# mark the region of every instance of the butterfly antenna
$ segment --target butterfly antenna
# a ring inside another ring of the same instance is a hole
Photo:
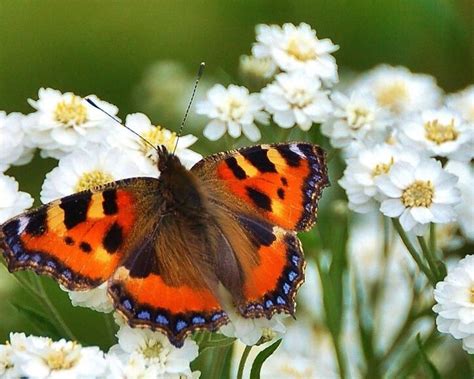
[[[177,134],[177,138],[173,153],[173,155],[176,151],[178,143],[180,137],[191,107],[198,85],[200,78],[202,77],[205,66],[205,62],[201,62],[196,78],[194,85],[194,86],[186,111]]]
[[[109,113],[99,106],[92,100],[89,98],[85,98],[86,101],[91,105],[105,114],[119,124],[137,136],[144,142],[155,150],[158,151],[157,147],[155,146],[138,133],[136,132],[132,129],[125,125],[117,118]]]

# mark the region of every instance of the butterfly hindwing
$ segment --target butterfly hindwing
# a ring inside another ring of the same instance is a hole
[[[138,238],[136,231],[137,216],[144,198],[140,192],[145,181],[156,180],[144,178],[142,179],[129,179],[109,184],[97,189],[80,192],[50,203],[16,217],[3,225],[1,229],[3,250],[10,271],[32,269],[39,273],[51,276],[70,290],[83,290],[93,288],[108,280],[123,259],[126,253],[126,247],[130,239]]]
[[[240,313],[245,317],[269,317],[278,312],[294,313],[295,307],[295,298],[297,289],[303,282],[305,265],[301,244],[296,235],[296,231],[309,229],[315,223],[318,201],[322,191],[328,184],[327,172],[324,152],[317,146],[307,143],[290,143],[286,144],[260,145],[210,156],[195,165],[192,170],[202,181],[208,192],[221,229],[235,256],[241,272],[240,282],[243,290],[242,297],[232,295]]]
[[[316,219],[318,201],[323,189],[329,184],[327,174],[325,155],[322,149],[314,144],[299,142],[267,145],[259,145],[225,153],[212,155],[197,163],[191,170],[204,180],[220,186],[216,190],[221,192],[225,196],[227,192],[233,196],[227,196],[227,203],[231,206],[232,197],[236,198],[242,202],[248,207],[269,221],[288,230],[300,231],[311,229]]]
[[[193,331],[201,329],[216,330],[219,326],[228,322],[227,315],[223,311],[216,296],[216,290],[218,281],[214,268],[217,248],[215,234],[208,226],[205,210],[196,205],[196,209],[178,210],[173,215],[163,216],[156,228],[148,233],[149,238],[133,249],[111,279],[109,290],[117,310],[128,319],[129,324],[133,326],[144,326],[164,332],[175,346],[181,346],[186,336]]]

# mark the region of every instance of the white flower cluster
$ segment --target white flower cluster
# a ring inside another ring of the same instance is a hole
[[[338,82],[337,64],[332,54],[339,48],[328,39],[318,39],[315,31],[308,24],[302,23],[297,26],[287,23],[282,26],[272,25],[258,25],[256,29],[256,42],[252,49],[252,56],[241,59],[242,71],[247,73],[255,79],[269,83],[257,93],[250,93],[247,87],[231,85],[226,88],[218,83],[207,92],[207,99],[197,104],[197,112],[211,118],[204,131],[204,136],[211,140],[218,140],[227,132],[232,138],[239,138],[242,133],[251,141],[258,141],[261,137],[261,133],[255,123],[267,124],[270,116],[279,127],[287,129],[297,126],[304,131],[309,130],[314,123],[320,123],[327,120],[333,109],[327,88]]]
[[[474,86],[469,87],[458,93],[444,96],[431,76],[411,73],[407,68],[381,65],[357,78],[340,92],[333,93],[331,99],[335,110],[321,129],[335,148],[341,149],[346,163],[344,174],[338,183],[345,189],[349,202],[349,208],[358,213],[366,213],[377,210],[384,215],[398,220],[405,231],[418,236],[424,236],[430,224],[444,224],[443,230],[452,234],[458,230],[466,240],[474,240],[474,170],[471,161],[474,157]],[[439,331],[450,334],[459,339],[463,339],[463,346],[470,353],[474,352],[474,330],[472,326],[474,318],[474,301],[472,295],[474,287],[474,260],[469,255],[441,282],[437,284],[434,296],[437,303],[433,309],[438,314],[437,323]]]
[[[430,223],[447,223],[458,222],[465,236],[470,237],[474,234],[473,209],[461,206],[461,200],[473,195],[467,184],[462,187],[461,182],[468,182],[472,168],[469,162],[474,156],[474,125],[472,120],[466,117],[472,104],[472,90],[468,89],[458,94],[447,96],[443,103],[442,91],[438,88],[434,79],[428,75],[414,74],[405,68],[382,65],[356,79],[344,92],[336,92],[331,96],[335,110],[330,118],[322,126],[322,133],[329,137],[332,145],[343,150],[347,165],[343,178],[338,182],[346,191],[351,209],[362,214],[378,208],[384,215],[398,219],[405,231],[412,231],[417,235],[423,235]],[[464,177],[458,175],[462,170]]]
[[[21,377],[42,379],[47,378],[61,379],[124,378],[147,378],[151,379],[160,378],[172,379],[189,378],[198,378],[200,373],[191,371],[189,365],[198,355],[198,348],[196,342],[187,340],[182,349],[177,349],[171,345],[164,335],[146,330],[135,330],[123,325],[117,334],[118,344],[112,347],[106,355],[97,347],[83,347],[78,343],[64,340],[54,341],[46,337],[27,336],[23,333],[11,333],[9,341],[4,345],[0,345],[0,378],[13,379]]]

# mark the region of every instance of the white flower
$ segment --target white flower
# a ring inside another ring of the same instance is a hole
[[[33,157],[34,149],[25,147],[25,134],[22,127],[22,120],[24,116],[19,113],[13,113],[7,114],[3,111],[0,111],[0,172],[6,171],[10,165],[19,165],[28,163]]]
[[[474,85],[470,85],[463,90],[459,92],[452,94],[448,95],[445,102],[448,107],[456,111],[467,121],[473,123],[474,121]]]
[[[259,94],[250,94],[247,88],[234,85],[230,85],[226,88],[218,83],[207,92],[207,99],[196,104],[196,110],[198,114],[204,114],[213,120],[207,124],[203,133],[205,137],[211,140],[217,140],[223,136],[227,131],[232,138],[239,138],[242,132],[249,140],[256,142],[262,137],[260,131],[255,124],[255,122],[266,124],[268,119],[268,115],[262,111],[263,107]]]
[[[388,198],[382,202],[380,210],[385,215],[392,218],[399,217],[401,225],[405,231],[413,230],[415,234],[422,235],[430,223],[446,223],[454,221],[456,217],[454,207],[460,200],[460,191],[455,187],[458,178],[442,169],[440,162],[434,159],[424,158],[417,163],[413,162],[398,162],[393,165],[389,173],[376,179],[379,190]]]
[[[310,25],[302,23],[298,26],[289,23],[285,23],[282,27],[275,25],[257,25],[256,30],[256,37],[257,41],[252,48],[253,55],[258,58],[265,58],[269,57],[273,59],[278,67],[283,71],[291,72],[296,70],[305,72],[309,76],[316,76],[328,84],[332,84],[338,81],[337,67],[335,59],[331,54],[337,50],[338,46],[333,44],[330,39],[318,39],[316,35],[316,31],[312,29]]]
[[[54,379],[67,378],[101,378],[105,372],[106,366],[106,362],[103,354],[98,347],[82,347],[80,344],[62,339],[55,342],[48,338],[42,337],[25,336],[21,333],[17,342],[11,339],[13,354],[13,360],[22,377],[39,378],[50,378]]]
[[[463,343],[463,348],[470,354],[474,354],[474,255],[467,255],[453,268],[449,270],[448,274],[442,282],[438,282],[434,291],[434,297],[437,304],[434,305],[433,310],[437,315],[436,321],[439,332],[451,334],[455,339],[462,339]]]
[[[467,161],[474,157],[474,129],[470,128],[462,119],[458,114],[446,109],[439,110],[427,110],[418,115],[403,121],[401,126],[402,134],[402,141],[408,145],[421,150],[426,150],[432,156],[438,156]]]
[[[316,77],[311,77],[301,72],[295,72],[291,73],[282,73],[277,75],[274,82],[266,86],[261,92],[261,97],[264,103],[266,110],[273,115],[273,119],[277,125],[283,128],[292,128],[296,123],[302,130],[306,131],[310,129],[313,123],[320,123],[326,120],[332,111],[332,105],[327,95],[327,91],[322,91],[320,82]]]
[[[331,95],[331,99],[334,106],[334,111],[326,122],[322,124],[321,129],[322,133],[330,138],[333,146],[339,148],[347,148],[354,141],[363,141],[368,145],[384,141],[387,135],[387,128],[392,122],[386,109],[380,107],[371,95],[357,92],[352,92],[349,97],[339,92],[336,92]]]
[[[349,208],[354,211],[361,213],[365,213],[375,209],[382,198],[376,186],[376,179],[381,175],[389,173],[395,162],[402,161],[418,161],[418,155],[388,144],[381,144],[374,147],[362,149],[357,156],[347,160],[347,166],[344,172],[343,178],[339,180],[339,184],[345,189],[349,200]]]
[[[107,137],[109,144],[133,155],[133,159],[145,175],[155,177],[159,176],[157,161],[157,153],[155,148],[160,145],[165,146],[169,152],[173,152],[176,146],[176,154],[179,158],[185,167],[190,168],[197,162],[202,159],[201,155],[188,148],[197,141],[197,137],[190,135],[186,135],[179,137],[173,132],[162,127],[153,125],[148,117],[141,113],[127,115],[125,125],[137,133],[150,143],[150,145],[125,128],[119,128],[119,131]]]
[[[86,307],[98,312],[108,313],[112,312],[114,308],[112,303],[107,293],[107,283],[103,283],[103,284],[93,289],[84,291],[69,291],[61,285],[61,289],[68,292],[69,297],[73,306],[77,306]]]
[[[27,193],[19,191],[18,183],[12,177],[4,175],[0,173],[0,224],[12,217],[31,207],[33,203],[33,198]]]
[[[87,149],[79,149],[66,156],[60,160],[58,166],[48,173],[42,187],[41,196],[41,202],[47,203],[53,200],[78,192],[121,179],[139,176],[143,174],[133,160],[133,157],[129,155],[124,151],[117,148],[112,148],[102,145],[89,145]]]
[[[11,379],[17,378],[20,376],[13,360],[13,350],[10,344],[5,345],[0,345],[0,378]]]
[[[257,58],[253,56],[242,55],[239,60],[239,72],[245,82],[249,84],[252,88],[257,87],[259,89],[272,80],[273,76],[277,73],[277,68],[273,60],[269,57],[265,58]]]
[[[462,202],[455,207],[457,214],[457,220],[461,228],[463,235],[470,240],[474,240],[474,207],[472,206],[474,203],[474,167],[468,162],[463,162],[449,161],[445,167],[447,171],[457,176],[459,180],[457,185],[461,192]]]
[[[154,366],[148,367],[146,363],[146,358],[142,355],[137,353],[133,353],[125,360],[120,358],[112,353],[111,353],[106,356],[108,367],[107,379],[154,379],[159,377],[158,372],[158,368]]]
[[[126,365],[134,364],[140,366],[142,371],[147,370],[151,370],[159,377],[174,378],[180,375],[191,376],[190,364],[198,355],[198,347],[196,343],[190,339],[186,339],[182,348],[177,348],[172,345],[164,334],[146,329],[134,329],[126,325],[122,325],[117,334],[118,340],[118,344],[112,347],[108,353],[116,356]]]
[[[63,94],[59,91],[48,88],[40,88],[38,95],[38,100],[34,101],[30,99],[29,103],[38,111],[29,116],[25,127],[31,141],[42,150],[40,154],[44,157],[51,157],[59,159],[79,146],[83,146],[91,142],[100,142],[104,135],[111,132],[113,127],[117,127],[116,122],[102,112],[86,102],[83,98],[69,92]],[[111,115],[116,115],[118,110],[115,106],[100,100],[92,94],[89,98]]]
[[[269,321],[266,317],[254,318],[245,318],[233,310],[229,309],[226,312],[229,317],[230,322],[219,329],[221,333],[228,337],[236,337],[243,343],[247,345],[254,345],[261,340],[261,342],[267,342],[276,338],[284,334],[286,329],[281,320],[288,316],[283,314],[275,314]]]
[[[394,67],[387,65],[379,65],[365,74],[353,84],[353,89],[359,91],[373,94],[379,105],[399,115],[405,114],[435,107],[440,103],[442,94],[434,78],[428,75],[411,73],[406,67]]]

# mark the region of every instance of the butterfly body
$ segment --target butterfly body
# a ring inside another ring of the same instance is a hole
[[[303,281],[304,262],[302,249],[295,232],[308,229],[315,223],[317,203],[323,188],[328,185],[324,153],[319,147],[306,143],[261,145],[209,156],[187,171],[176,156],[162,148],[158,149],[160,178],[130,178],[69,196],[18,216],[2,225],[0,229],[0,241],[10,271],[29,269],[51,276],[70,290],[87,290],[106,282],[116,310],[124,316],[132,326],[148,327],[164,332],[174,345],[182,346],[185,336],[197,329],[215,330],[229,321],[225,309],[228,305],[223,301],[222,287],[234,306],[243,317],[269,317],[278,312],[294,313],[296,291]]]

